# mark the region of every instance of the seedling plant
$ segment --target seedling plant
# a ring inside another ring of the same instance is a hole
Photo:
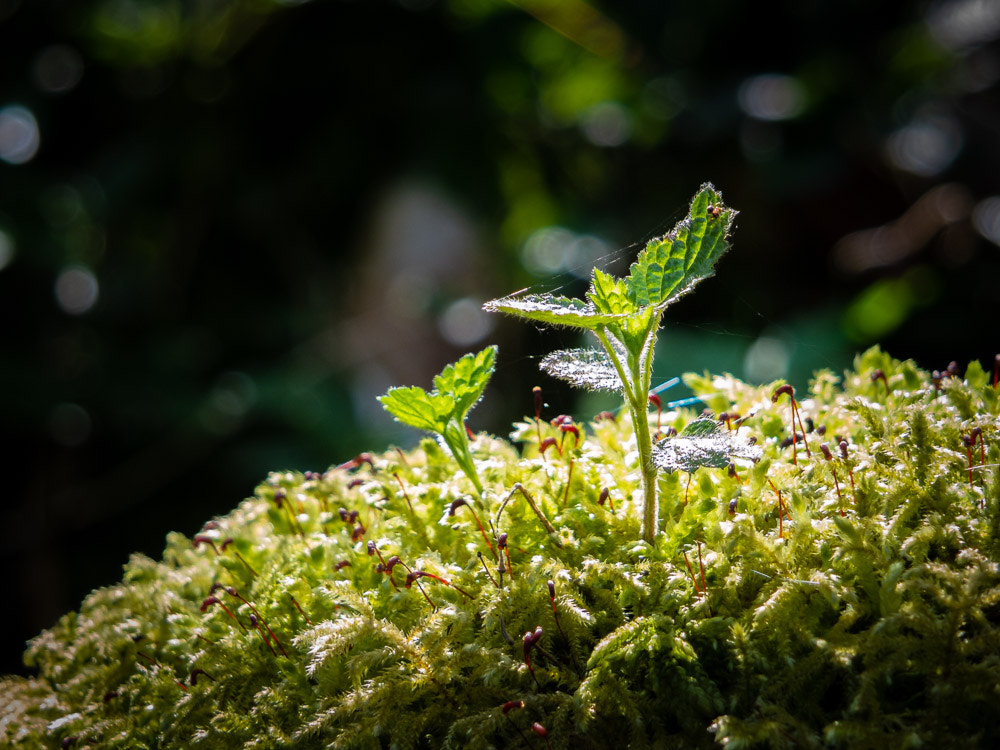
[[[625,413],[604,412],[589,420],[546,414],[541,388],[524,390],[530,416],[515,424],[511,441],[471,432],[465,420],[487,385],[498,358],[495,346],[464,356],[434,379],[433,389],[396,388],[380,400],[398,420],[431,434],[414,449],[364,453],[322,472],[275,472],[230,514],[207,521],[192,537],[171,533],[161,562],[134,555],[120,584],[98,590],[30,644],[25,657],[38,676],[0,679],[0,745],[18,748],[518,748],[1000,747],[996,674],[1000,671],[1000,389],[978,363],[930,373],[871,348],[842,377],[823,371],[799,394],[784,381],[753,387],[726,375],[686,375],[683,379],[701,401],[694,409],[650,399],[656,330],[665,308],[710,274],[727,245],[734,213],[707,184],[673,232],[648,244],[623,280],[595,269],[586,300],[519,294],[489,303],[488,309],[588,332],[600,348],[559,351],[543,359],[543,370],[575,384],[621,392]]]
[[[686,218],[669,233],[648,243],[624,279],[617,279],[595,267],[586,301],[547,294],[515,295],[487,302],[485,309],[509,314],[526,320],[586,330],[595,336],[602,349],[576,349],[555,351],[542,359],[541,368],[552,375],[584,388],[622,393],[636,436],[642,493],[641,537],[651,544],[657,535],[658,503],[656,479],[658,467],[670,471],[730,463],[727,455],[758,460],[761,451],[719,431],[713,419],[692,425],[674,441],[661,446],[654,452],[648,418],[654,349],[660,320],[667,307],[692,290],[700,282],[714,274],[715,264],[729,247],[728,235],[736,212],[723,204],[721,194],[707,183],[695,195]]]
[[[419,386],[392,388],[379,399],[385,409],[401,422],[436,434],[446,446],[479,495],[484,491],[471,453],[465,421],[469,410],[479,401],[495,367],[497,347],[492,346],[474,355],[468,355],[448,366],[434,380],[435,389],[429,393]]]

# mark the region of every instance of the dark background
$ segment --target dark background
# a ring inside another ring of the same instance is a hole
[[[669,311],[658,351],[657,378],[708,368],[762,381],[784,376],[801,387],[815,368],[842,369],[872,342],[930,369],[976,358],[992,368],[1000,244],[1000,47],[1000,5],[972,0],[922,2],[790,0],[784,3],[443,0],[277,2],[273,0],[0,0],[0,403],[4,488],[0,519],[0,563],[5,574],[0,672],[19,672],[24,640],[49,625],[94,587],[116,582],[130,551],[158,556],[168,530],[193,534],[210,516],[228,511],[273,469],[323,469],[363,451],[416,440],[384,415],[373,398],[391,385],[421,384],[463,352],[500,343],[500,367],[471,425],[500,434],[531,408],[531,386],[542,383],[552,414],[573,409],[585,417],[596,408],[536,373],[537,354],[573,342],[573,337],[478,314],[480,302],[526,286],[578,294],[595,258],[620,275],[646,240],[671,228],[702,181],[712,180],[739,211],[734,247],[713,279]]]

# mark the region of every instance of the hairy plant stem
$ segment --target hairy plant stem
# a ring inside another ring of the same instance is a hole
[[[443,439],[462,470],[471,481],[476,491],[478,498],[481,502],[483,495],[483,487],[478,475],[468,439],[465,432],[464,426],[453,421],[447,427],[442,434]]]
[[[617,372],[622,383],[625,400],[630,412],[634,432],[636,436],[643,501],[641,516],[641,536],[646,542],[653,544],[658,531],[658,504],[656,492],[656,481],[657,469],[652,459],[652,443],[649,426],[648,405],[656,325],[654,321],[648,327],[643,344],[637,356],[626,354],[626,363],[622,362],[618,352],[609,339],[605,328],[598,328],[595,332]]]
[[[640,407],[629,404],[637,441],[637,447],[639,455],[641,484],[643,499],[641,526],[641,534],[643,539],[652,544],[658,531],[658,501],[656,493],[656,480],[657,470],[652,461],[652,446],[648,421],[648,413],[644,405]]]

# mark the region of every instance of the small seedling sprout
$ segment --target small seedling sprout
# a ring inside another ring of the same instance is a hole
[[[637,441],[642,499],[640,532],[643,539],[652,544],[658,533],[658,503],[656,475],[661,466],[655,461],[648,412],[650,400],[653,354],[657,332],[664,311],[701,281],[713,275],[715,264],[729,247],[728,235],[736,212],[723,204],[721,195],[711,184],[704,184],[693,199],[687,216],[669,233],[648,243],[624,279],[617,279],[595,267],[585,301],[547,294],[516,294],[488,302],[483,309],[510,314],[533,322],[574,327],[592,332],[602,349],[577,349],[556,351],[542,359],[541,368],[552,375],[589,389],[621,392],[630,414]]]
[[[378,400],[401,423],[437,434],[474,486],[478,495],[482,497],[483,487],[473,459],[468,435],[465,426],[465,418],[470,409],[479,401],[495,367],[497,346],[490,346],[476,354],[467,354],[446,368],[434,378],[435,390],[428,392],[417,386],[392,388]]]

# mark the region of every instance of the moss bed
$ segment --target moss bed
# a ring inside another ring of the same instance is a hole
[[[763,459],[729,467],[659,475],[659,533],[653,545],[640,540],[635,437],[626,415],[604,414],[569,431],[532,417],[515,425],[510,441],[479,434],[471,443],[485,491],[481,499],[449,454],[429,438],[414,450],[365,455],[321,473],[272,472],[252,496],[190,537],[172,532],[160,561],[133,555],[119,584],[98,590],[30,644],[25,657],[38,676],[0,679],[0,745],[37,748],[404,748],[811,747],[1000,747],[1000,457],[997,388],[978,363],[936,376],[872,349],[841,377],[822,371],[798,398],[805,433],[791,443],[791,402],[771,399],[779,383],[754,388],[726,375],[685,378],[714,416],[740,414],[725,424],[763,447]],[[660,414],[658,432],[680,430],[700,414],[701,406]],[[558,441],[541,455],[538,445],[550,436]]]

